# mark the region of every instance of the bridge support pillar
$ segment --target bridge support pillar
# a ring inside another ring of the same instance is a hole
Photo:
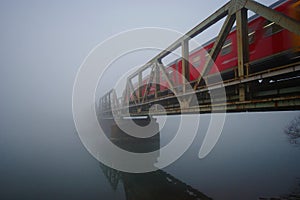
[[[151,152],[160,149],[160,140],[159,125],[156,121],[156,119],[148,117],[149,118],[135,119],[106,119],[100,120],[100,124],[104,131],[106,135],[112,143],[125,150],[138,153],[142,153]],[[140,136],[153,135],[153,136],[144,138],[131,136],[130,134],[126,133],[129,129],[136,134],[140,134]],[[143,129],[143,132],[139,133],[137,131],[137,127],[147,127],[148,128]],[[131,124],[133,120],[134,124]]]

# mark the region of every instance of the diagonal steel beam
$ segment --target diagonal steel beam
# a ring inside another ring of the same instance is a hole
[[[150,88],[150,83],[152,86],[152,82],[154,75],[154,68],[152,65],[151,70],[148,81],[147,80],[146,86],[142,100],[142,103],[144,103],[146,97],[149,92]]]
[[[263,5],[259,3],[252,0],[248,0],[246,3],[245,8],[246,8],[265,18],[270,21],[274,22],[284,28],[298,35],[300,35],[300,22],[297,21],[277,11]]]
[[[117,96],[115,89],[113,89],[112,92],[113,100],[115,108],[120,108],[120,106]]]
[[[211,69],[214,61],[215,61],[229,33],[234,23],[236,18],[235,15],[228,15],[215,42],[214,43],[213,47],[210,53],[210,55],[204,66],[201,73],[198,78],[196,83],[194,86],[195,91],[203,77],[207,75]]]
[[[173,81],[171,80],[166,72],[165,68],[162,63],[157,63],[158,66],[162,72],[162,74],[165,78],[170,87],[172,91],[177,97],[177,91],[175,90]]]
[[[182,43],[184,40],[188,40],[191,38],[193,38],[208,28],[213,25],[228,14],[228,11],[231,5],[230,2],[228,2],[214,13],[207,18],[192,29],[184,35],[178,39],[163,51],[149,61],[142,67],[138,70],[143,70],[147,68],[149,64],[150,65],[156,62],[161,60],[165,57],[172,53],[175,50],[180,47]],[[138,71],[137,71],[128,77],[132,78],[137,75]]]
[[[130,89],[129,92],[131,89],[132,92],[135,104],[137,104],[137,96],[132,83],[130,79],[129,78],[128,83]],[[130,97],[130,91],[129,93],[129,99]]]
[[[126,83],[125,90],[123,98],[122,102],[123,101],[122,105],[123,103],[123,106],[126,106],[127,104],[127,102],[129,102],[130,95],[129,92],[129,88],[128,83]],[[127,99],[129,101],[126,101],[126,97]]]

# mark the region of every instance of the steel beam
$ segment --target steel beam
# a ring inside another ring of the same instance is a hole
[[[158,97],[160,90],[160,68],[156,65],[154,63],[155,78],[155,98],[159,98]]]
[[[137,104],[137,96],[131,81],[129,78],[128,83],[130,90],[129,91],[131,90],[132,92],[135,104]],[[130,100],[130,95],[131,97],[130,91],[129,93],[129,102]]]
[[[182,46],[182,65],[183,93],[178,95],[184,99],[193,91],[186,91],[186,80],[189,81],[189,55],[188,44],[190,39],[196,36],[226,16],[227,17],[215,41],[212,49],[210,53],[210,58],[206,62],[203,69],[194,86],[198,93],[205,92],[208,88],[197,89],[203,77],[207,76],[220,52],[235,20],[237,24],[237,43],[238,61],[237,74],[240,79],[231,80],[230,82],[213,84],[209,89],[216,89],[219,87],[227,87],[232,85],[236,88],[239,88],[239,96],[235,94],[235,98],[240,97],[234,104],[229,103],[235,110],[244,109],[248,109],[252,106],[259,109],[261,101],[257,102],[245,100],[245,92],[244,85],[250,85],[249,82],[283,73],[287,73],[290,71],[300,71],[298,66],[291,67],[286,69],[270,71],[266,74],[250,74],[249,77],[245,69],[249,62],[248,26],[247,15],[247,9],[263,17],[300,36],[300,22],[252,0],[231,0],[213,14],[177,40],[167,48],[149,61],[141,68],[128,77],[127,82],[124,100],[125,101],[127,95],[128,102],[132,96],[135,105],[129,105],[130,108],[140,108],[148,103],[144,101],[150,90],[149,84],[154,78],[156,83],[155,90],[155,97],[152,102],[159,102],[170,99],[175,97],[159,97],[160,87],[160,81],[161,75],[165,78],[173,92],[177,92],[172,81],[161,62],[162,59],[178,48]],[[101,106],[107,108],[111,107],[111,105],[119,102],[111,102],[113,96],[115,91],[109,91],[101,100]],[[142,83],[142,72],[150,66],[148,65],[152,65],[152,69],[150,75],[145,91],[144,95],[142,95],[143,90]],[[132,78],[138,75],[138,88],[135,92],[132,82]],[[266,103],[273,104],[274,96],[272,100],[265,99]],[[297,102],[294,106],[300,106],[300,102],[299,97],[296,97]],[[187,112],[191,111],[192,107],[186,107]],[[167,112],[176,113],[176,108]],[[209,105],[203,105],[205,109],[209,109]],[[279,102],[278,100],[273,106],[277,106]],[[248,106],[239,106],[244,104]],[[125,107],[117,109],[122,110]],[[285,101],[284,103],[291,103]],[[263,107],[267,107],[265,104]]]
[[[228,15],[215,42],[214,43],[212,50],[211,49],[210,55],[206,62],[202,71],[198,78],[194,88],[196,90],[199,84],[203,77],[207,75],[211,69],[214,61],[215,61],[229,33],[235,21],[235,15]]]
[[[252,0],[248,0],[246,3],[245,8],[246,8],[263,17],[270,21],[274,22],[284,28],[298,35],[300,35],[300,22],[296,21],[296,20],[289,17],[281,13],[263,5],[259,3]]]
[[[213,25],[228,14],[228,11],[231,5],[230,2],[228,2],[214,13],[207,18],[192,29],[183,36],[178,39],[163,51],[149,61],[143,66],[139,69],[141,70],[145,69],[150,65],[156,62],[161,60],[165,57],[172,53],[175,50],[181,46],[183,41],[186,40],[193,38],[208,28]],[[129,76],[129,78],[131,78],[138,74],[136,72]]]
[[[110,94],[112,93],[108,93],[108,108],[111,109],[111,97]]]
[[[284,67],[286,68],[280,68],[276,70],[271,72],[267,71],[264,71],[264,73],[258,74],[251,76],[245,78],[240,80],[235,80],[228,82],[222,83],[224,82],[218,83],[216,83],[205,88],[201,89],[201,91],[196,91],[197,93],[202,92],[206,92],[210,90],[215,90],[226,87],[225,88],[243,83],[244,84],[254,81],[257,81],[261,79],[264,79],[276,76],[289,74],[290,73],[299,72],[300,70],[300,65],[297,65],[291,64],[286,66]],[[155,99],[152,101],[153,103],[174,98],[174,97],[162,97],[164,98],[156,99]],[[194,93],[193,91],[192,91],[185,94],[178,94],[178,96],[176,96],[176,98],[181,98],[185,96],[188,96]],[[145,105],[149,103],[143,103],[145,104],[141,104],[141,105]],[[296,63],[299,64],[300,64],[300,63]]]
[[[116,108],[120,108],[119,99],[118,101],[117,95],[115,90],[113,89],[111,92],[112,94],[114,105]]]
[[[123,100],[123,104],[124,106],[129,105],[130,97],[130,89],[128,84],[128,80],[125,87],[125,92]],[[127,102],[126,100],[127,98]]]
[[[248,0],[231,0],[230,3],[229,14],[232,15],[236,13],[240,10],[243,9],[247,1]]]
[[[214,24],[223,18],[228,14],[228,11],[231,5],[230,2],[228,2],[214,13],[207,18],[191,30],[190,31],[186,33],[186,35],[188,38],[192,38],[196,36]],[[181,40],[179,41],[181,41],[185,38],[181,38]]]
[[[142,81],[142,71],[140,71],[138,75],[138,87],[137,85],[138,93],[138,102],[140,103],[141,102],[142,94],[142,88],[143,90]]]
[[[186,93],[186,89],[188,82],[189,84],[190,78],[189,61],[189,41],[187,40],[183,40],[185,41],[182,41],[182,73],[182,79],[183,93]]]
[[[177,96],[177,91],[175,90],[173,81],[171,80],[166,72],[166,71],[162,63],[157,63],[157,64],[159,67],[161,71],[163,76],[164,76],[166,80],[169,85],[169,88],[170,86],[172,92]]]
[[[238,62],[238,75],[240,79],[243,79],[245,75],[245,64],[248,64],[249,60],[249,45],[248,28],[247,13],[247,9],[243,8],[242,9],[237,11],[236,16],[236,22],[237,42]],[[245,101],[245,85],[240,83],[239,88],[239,97],[240,101]]]
[[[142,100],[142,104],[143,103],[145,102],[145,98],[146,98],[148,94],[150,89],[150,85],[152,85],[152,81],[154,76],[154,67],[151,67],[151,70],[148,81],[147,80],[146,86]]]

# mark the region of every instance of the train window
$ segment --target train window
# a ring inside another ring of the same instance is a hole
[[[267,37],[268,37],[279,32],[283,30],[284,29],[280,26],[276,24],[275,23],[275,22],[266,21],[264,27],[263,26],[264,30],[264,36]]]
[[[200,55],[197,56],[192,59],[192,65],[195,67],[199,67],[200,66],[201,58],[200,60]]]
[[[232,49],[232,43],[231,39],[227,39],[224,44],[221,51],[221,55],[225,55],[230,53]]]
[[[253,28],[249,28],[248,31],[249,44],[250,44],[254,43],[255,39],[255,30]]]

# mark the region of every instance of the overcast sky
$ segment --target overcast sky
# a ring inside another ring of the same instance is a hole
[[[36,112],[37,115],[52,112],[50,113],[62,114],[71,109],[71,98],[72,88],[76,73],[84,59],[92,48],[109,37],[120,32],[135,28],[152,27],[168,28],[185,33],[227,2],[226,0],[214,1],[195,0],[179,1],[137,1],[48,1],[44,0],[12,1],[1,1],[0,12],[0,56],[1,60],[0,89],[2,99],[0,106],[2,113],[7,114],[18,111],[18,115],[28,113]],[[265,0],[261,1],[267,5],[275,1]],[[141,58],[146,62],[148,58]]]
[[[19,188],[26,190],[33,177],[42,179],[35,182],[38,187],[44,183],[43,175],[47,166],[50,171],[59,171],[62,173],[55,173],[53,185],[55,189],[58,182],[69,186],[75,183],[79,184],[87,176],[79,167],[85,168],[84,163],[89,162],[80,158],[88,158],[87,153],[83,155],[78,154],[81,145],[75,135],[74,124],[72,120],[72,91],[77,71],[87,55],[97,44],[118,33],[136,28],[151,27],[166,28],[185,33],[195,26],[227,2],[227,0],[190,0],[180,1],[162,0],[142,1],[144,0],[116,1],[112,0],[108,1],[51,0],[1,0],[0,5],[0,143],[0,173],[0,180],[4,174],[11,176],[17,172],[23,173],[23,177],[28,177],[29,182],[25,181],[19,184]],[[221,143],[226,139],[234,141],[235,135],[253,137],[265,132],[269,134],[276,130],[282,140],[280,127],[294,118],[299,113],[281,113],[275,116],[262,118],[269,120],[267,124],[262,120],[252,117],[252,124],[247,122],[246,114],[242,115],[232,115],[233,120],[226,124],[228,129],[227,133],[228,137],[221,138]],[[146,62],[158,52],[150,52],[139,58],[139,62]],[[9,180],[15,194],[15,186],[20,180],[18,174],[12,179],[3,179],[4,181]],[[83,175],[75,181],[65,183],[64,180],[79,174]],[[270,5],[275,0],[259,0],[266,5]],[[210,33],[203,36],[203,42],[212,37]],[[76,190],[71,187],[70,191],[75,192],[82,189],[80,184]],[[219,152],[226,152],[222,149],[225,145],[218,145]],[[248,144],[249,149],[253,148],[246,138],[244,142]],[[91,172],[89,178],[95,178],[95,174]],[[244,124],[240,125],[239,121],[244,119]],[[269,142],[276,148],[276,142]],[[268,151],[263,158],[270,156]],[[48,185],[44,191],[57,191],[49,190]],[[244,128],[248,130],[246,133],[242,132]],[[219,153],[220,158],[225,157]],[[64,179],[62,175],[69,176]],[[274,129],[268,130],[268,126]],[[194,148],[198,150],[199,146]]]

